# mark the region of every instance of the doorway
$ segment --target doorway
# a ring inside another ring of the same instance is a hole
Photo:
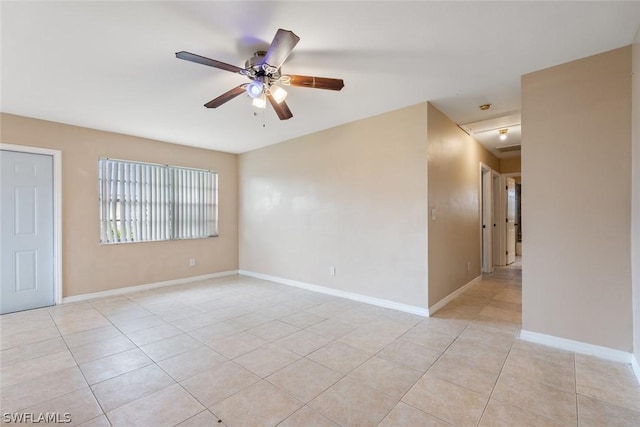
[[[521,264],[522,245],[521,200],[522,191],[520,173],[507,173],[493,175],[493,193],[494,197],[493,201],[494,213],[493,236],[493,260],[494,266],[504,266],[511,265],[515,263]]]
[[[0,228],[0,268],[1,276],[0,297],[0,314],[48,306],[61,302],[61,205],[61,151],[6,144],[0,144],[1,181]]]

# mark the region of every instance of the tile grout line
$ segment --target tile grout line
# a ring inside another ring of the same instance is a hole
[[[437,419],[449,424],[449,422],[433,414],[424,411],[402,400],[411,390],[420,379],[426,375],[429,371],[440,359],[445,353],[458,339],[461,334],[467,329],[471,322],[468,322],[467,324],[446,347],[421,376],[402,396],[399,400],[398,403],[402,402],[402,403],[430,416]],[[399,339],[407,333],[412,329],[416,328],[418,324],[423,323],[419,321],[419,323],[415,325],[398,338]],[[397,405],[396,404],[385,416],[381,421],[382,422]],[[429,349],[431,348],[425,347]],[[448,383],[448,381],[444,381]]]
[[[135,345],[137,349],[143,352],[151,361],[153,365],[157,367],[169,377],[174,383],[174,384],[164,387],[159,390],[152,391],[144,394],[138,398],[111,410],[114,410],[145,398],[151,395],[156,392],[163,390],[173,385],[177,385],[192,398],[201,405],[205,409],[184,420],[177,424],[179,424],[203,412],[208,411],[214,415],[218,420],[218,422],[222,422],[226,425],[217,414],[216,414],[203,403],[190,393],[183,385],[161,366],[154,360],[147,355],[146,354],[137,343],[134,342],[129,339],[127,334],[123,331],[114,323],[98,309],[92,305],[95,310],[101,313],[111,324],[115,328]],[[203,342],[184,331],[179,328],[183,334],[188,335],[197,340],[205,347],[209,348],[214,351],[209,345]],[[151,365],[145,365],[145,366],[135,369],[132,371],[128,371],[105,380],[101,382],[107,381],[111,379],[115,378],[145,367]],[[150,312],[154,315],[162,319],[165,323],[173,326],[171,322],[166,320],[154,312]],[[147,310],[135,301],[131,300],[127,295],[125,298],[137,306],[141,308]],[[144,345],[150,344],[161,341],[168,338],[162,338],[160,339]],[[100,406],[104,415],[108,419],[106,413],[101,405]],[[233,361],[227,358],[223,355],[220,355],[229,361]],[[186,353],[186,352],[179,353],[178,355]],[[99,402],[96,397],[96,401],[100,404]],[[154,292],[154,289],[149,291]],[[149,328],[142,328],[145,329],[151,329]],[[186,377],[183,381],[187,379]],[[243,391],[246,387],[242,389]],[[218,352],[215,353],[219,354]]]
[[[141,349],[138,344],[131,340],[126,333],[119,328],[110,318],[97,308],[93,305],[91,299],[87,303],[95,310],[99,313],[121,334],[126,338],[134,345],[136,349],[140,350],[143,354],[151,360],[152,364],[145,365],[129,371],[123,372],[119,374],[109,378],[105,379],[94,384],[93,385],[99,384],[122,376],[135,371],[149,366],[154,365],[161,369],[163,369]],[[93,391],[92,385],[89,385],[89,388],[94,396],[104,415],[110,425],[112,425],[111,421],[108,416],[102,405],[95,395]],[[156,390],[152,392],[145,393],[138,398],[112,409],[110,412],[131,403],[146,397],[160,390]],[[124,350],[124,351],[116,353],[115,354],[96,359],[94,360],[99,360],[104,358],[123,353],[130,350]],[[128,298],[126,295],[125,298],[139,307],[144,308],[135,302]],[[88,385],[88,382],[85,377],[83,372],[78,365],[78,367]],[[110,299],[111,298],[97,299],[100,300]],[[170,386],[168,386],[161,389],[162,390]],[[168,376],[175,381],[170,375]],[[75,361],[75,355],[74,358]]]
[[[145,398],[157,392],[165,389],[173,385],[177,385],[205,409],[190,417],[181,421],[179,424],[189,419],[194,417],[202,412],[207,411],[211,412],[219,421],[220,423],[221,419],[187,390],[185,389],[183,385],[161,366],[144,352],[137,343],[129,339],[127,334],[122,330],[106,316],[104,317],[122,334],[129,340],[152,361],[152,364],[166,374],[174,383],[160,389],[145,393],[141,396],[131,401],[112,409],[112,411],[130,404]],[[150,365],[145,365],[145,366],[129,371],[108,379],[104,380],[105,381],[118,377]],[[140,308],[146,309],[135,301],[131,300],[128,296],[125,298]],[[172,322],[167,321],[157,314],[158,313],[150,312],[154,315],[160,318],[169,325]],[[195,339],[198,339],[188,334],[181,330],[183,334],[188,335]],[[158,342],[168,338],[163,338],[153,342]],[[205,343],[200,342],[203,346],[208,347]],[[179,355],[187,352],[183,352],[178,354]],[[154,290],[150,290],[150,291],[155,293]],[[103,409],[106,418],[107,416]],[[146,344],[152,344],[152,342]]]
[[[473,319],[469,319],[466,326],[457,334],[455,338],[440,355],[433,363],[427,371],[428,372],[438,361],[455,342],[459,340],[460,336],[473,324],[473,321],[477,320],[480,314],[478,312]],[[480,417],[477,424],[479,425],[481,421],[485,411],[488,405],[494,390],[500,375],[505,364],[514,342],[516,338],[515,332],[512,336],[513,336],[508,353],[504,360],[499,374],[494,384],[491,392],[488,397]],[[441,380],[447,383],[459,387],[474,393],[479,394],[479,393],[466,387],[451,383],[448,381],[443,379]],[[484,304],[483,308],[487,307],[494,299],[496,295],[493,295],[488,301],[488,302]],[[503,332],[498,329],[489,327],[492,330],[496,332]],[[427,414],[439,419],[441,419],[432,414]],[[506,285],[501,288],[501,289],[505,289]],[[485,328],[481,327],[479,328],[486,330]],[[419,408],[415,408],[419,410]],[[446,422],[446,420],[442,420]]]
[[[85,382],[95,401],[100,409],[102,413],[101,415],[105,418],[111,427],[112,424],[99,400],[98,400],[85,375],[77,361],[67,342],[64,338],[64,336],[61,332],[50,311],[49,314],[57,329],[60,336],[65,344],[65,346],[69,352],[75,363],[78,370],[81,374]],[[91,419],[101,417],[99,415]]]
[[[515,343],[515,334],[512,342],[505,358],[503,362],[499,373],[493,386],[481,415],[478,421],[477,425],[479,426],[485,414],[487,408],[490,402],[501,375],[502,375],[505,366],[513,348],[513,344]]]
[[[486,402],[480,417],[478,420],[477,425],[480,425],[487,409],[499,380],[502,373],[513,348],[514,343],[517,338],[517,331],[513,334],[513,338],[510,345],[509,350],[503,362],[497,377]],[[494,294],[490,302],[495,298]],[[522,322],[520,322],[520,330],[522,325]]]
[[[160,365],[157,366],[165,372],[187,393],[205,408],[205,411],[209,411],[211,413],[217,418],[218,418],[218,422],[220,422],[224,423],[224,420],[223,420],[208,407],[201,401],[187,390],[186,389],[181,382],[181,381],[177,381],[175,378],[171,377],[170,373],[165,371]],[[277,386],[273,384],[266,379],[266,377],[262,377],[261,376],[257,377],[260,378],[257,382],[253,383],[242,388],[229,396],[226,397],[218,403],[219,403],[232,397],[236,395],[262,380],[274,386],[274,387],[278,387]],[[219,354],[226,359],[228,361],[223,363],[231,362],[235,364],[244,369],[246,369],[246,368],[236,362],[234,362],[234,359],[230,359],[215,350],[212,346],[207,343],[203,342],[198,339],[203,346],[208,348]],[[241,329],[237,332],[240,333],[249,333],[246,331],[248,331],[254,328],[249,328],[247,329]],[[281,368],[282,369],[284,369],[294,363],[303,358],[305,357],[303,355],[301,358]],[[252,351],[257,350],[255,349],[248,351],[237,356],[236,358],[243,356],[243,355],[251,352]],[[270,344],[274,344],[271,342],[267,341],[265,344],[257,348],[262,348]],[[285,390],[280,390],[280,388],[278,388],[281,392],[285,393],[290,396],[296,400],[299,400],[293,396],[289,395]],[[243,316],[245,314],[240,314],[236,316],[231,316],[230,318],[226,319],[225,320],[231,319],[237,317]],[[184,381],[197,375],[199,374],[194,374],[193,376],[183,379],[182,381]],[[271,321],[268,321],[256,326],[257,327],[270,322]],[[193,337],[193,336],[183,331],[186,334]],[[255,373],[254,373],[249,370],[248,371],[255,375]],[[302,405],[307,407],[306,403]],[[168,321],[166,322],[170,323],[172,322]],[[184,420],[180,422],[184,422],[186,420]],[[229,336],[234,335],[233,333]],[[297,410],[293,412],[295,413]],[[270,373],[268,376],[271,375]],[[292,415],[291,413],[289,416]],[[154,363],[156,363],[155,360]],[[213,322],[216,323],[218,322]],[[182,354],[184,353],[179,353]],[[194,415],[195,416],[198,414]]]

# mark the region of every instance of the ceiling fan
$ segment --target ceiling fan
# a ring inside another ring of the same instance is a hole
[[[185,60],[247,76],[252,82],[242,84],[226,92],[205,104],[206,108],[216,108],[245,92],[253,99],[252,104],[259,108],[266,108],[267,99],[281,120],[286,120],[294,116],[284,100],[287,93],[280,85],[314,88],[339,91],[345,86],[342,79],[282,74],[281,66],[299,41],[299,37],[291,31],[278,29],[272,42],[267,51],[258,51],[245,62],[245,68],[239,67],[184,51],[177,52],[175,57]]]

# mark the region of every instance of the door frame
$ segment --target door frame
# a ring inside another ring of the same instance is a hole
[[[480,222],[479,226],[480,230],[480,264],[482,273],[492,273],[494,264],[493,255],[493,224],[494,220],[493,197],[493,180],[494,170],[489,166],[481,162],[479,164],[479,186]],[[483,220],[486,213],[489,213],[489,221]],[[483,229],[483,222],[486,222],[487,228]],[[487,237],[485,240],[485,232]]]
[[[62,152],[59,150],[29,146],[4,143],[0,143],[0,150],[6,150],[30,154],[50,155],[53,159],[53,239],[54,246],[53,249],[53,260],[54,264],[53,269],[54,275],[53,279],[54,287],[54,304],[58,305],[62,303]]]

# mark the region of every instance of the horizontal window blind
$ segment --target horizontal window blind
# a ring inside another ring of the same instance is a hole
[[[210,171],[102,158],[99,161],[100,240],[101,243],[118,243],[213,237],[217,235],[217,173]]]

